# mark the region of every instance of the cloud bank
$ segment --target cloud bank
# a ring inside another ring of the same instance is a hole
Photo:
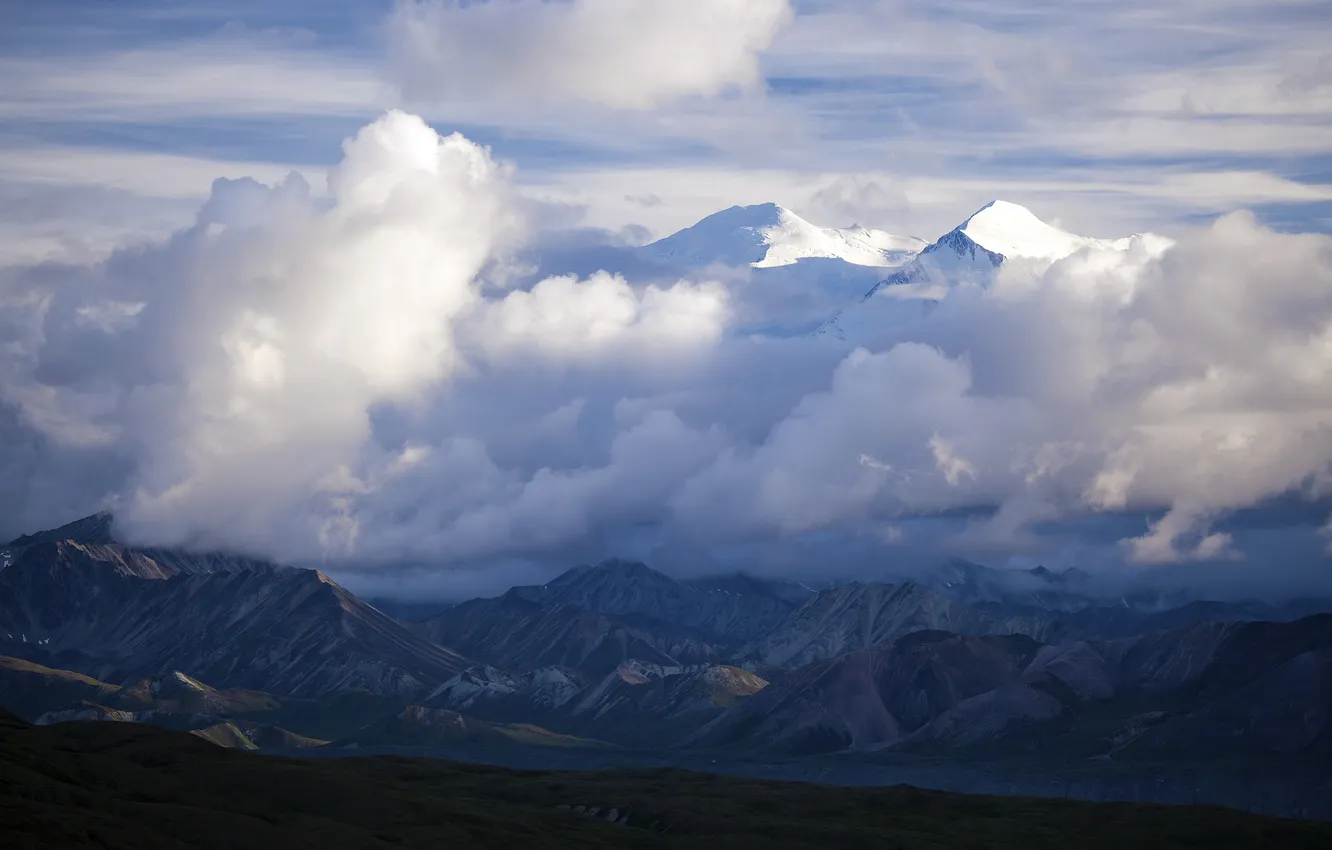
[[[576,0],[554,3],[541,0],[494,0],[482,3],[464,3],[451,0],[402,0],[386,24],[396,77],[409,98],[422,101],[500,98],[521,102],[573,101],[626,110],[646,109],[688,97],[706,97],[758,90],[764,85],[758,58],[795,16],[789,0],[677,0],[665,3],[648,0]]]
[[[765,569],[764,552],[799,552],[831,570],[852,549],[883,561],[930,552],[1045,557],[1088,519],[1140,515],[1142,525],[1111,542],[1118,563],[1147,565],[1246,558],[1224,520],[1287,493],[1316,503],[1332,490],[1332,237],[1274,233],[1240,212],[1170,241],[1149,235],[1090,246],[1058,262],[1007,263],[994,279],[953,283],[926,309],[920,300],[876,297],[864,306],[851,344],[804,336],[756,336],[738,330],[756,284],[730,274],[643,279],[607,272],[549,277],[512,290],[497,270],[527,234],[509,168],[460,135],[441,136],[413,115],[391,111],[347,141],[324,200],[301,182],[218,181],[192,226],[159,245],[121,252],[97,266],[37,266],[0,272],[0,491],[4,537],[111,506],[130,535],[152,543],[239,548],[281,559],[359,569],[417,566],[437,570],[505,562],[652,553],[696,563],[738,551],[751,569]]]

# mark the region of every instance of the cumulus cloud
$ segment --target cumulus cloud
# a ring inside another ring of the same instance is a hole
[[[687,349],[720,338],[725,318],[725,292],[717,283],[680,283],[666,289],[651,284],[637,294],[622,277],[602,271],[582,281],[571,275],[546,278],[527,291],[516,291],[481,308],[474,331],[480,344],[491,349],[527,349],[553,356],[591,355],[603,357],[612,345],[629,349],[621,353],[632,356],[634,350]]]
[[[161,245],[121,252],[97,266],[43,266],[7,271],[0,280],[0,492],[20,510],[0,518],[14,535],[101,506],[115,507],[130,534],[157,543],[229,546],[307,563],[327,558],[346,569],[409,565],[441,568],[656,552],[823,551],[809,542],[837,540],[861,552],[944,550],[1039,554],[1060,526],[1068,536],[1094,516],[1127,517],[1115,551],[1120,563],[1229,562],[1246,554],[1226,518],[1285,494],[1319,500],[1332,492],[1332,237],[1275,233],[1241,212],[1172,241],[1150,236],[1090,245],[1058,262],[1008,263],[993,276],[961,276],[933,294],[934,306],[877,296],[859,306],[859,335],[849,341],[744,332],[741,320],[760,281],[638,279],[632,274],[555,275],[506,291],[485,275],[525,233],[507,167],[461,135],[441,136],[419,119],[394,111],[349,139],[322,200],[301,182],[220,181],[192,225]]]
[[[652,0],[495,0],[467,3],[450,0],[402,0],[386,24],[397,76],[408,97],[425,101],[501,97],[530,102],[577,101],[619,109],[645,109],[690,96],[712,97],[732,91],[752,91],[762,86],[759,57],[794,16],[789,0],[679,0],[663,3]]]
[[[1044,269],[1009,265],[989,287],[958,286],[929,317],[880,336],[882,346],[912,340],[931,343],[970,377],[949,400],[977,406],[940,417],[955,433],[941,432],[949,451],[936,453],[940,474],[1002,506],[1030,499],[1059,506],[1064,515],[1081,510],[1167,510],[1143,536],[1126,542],[1131,558],[1146,562],[1230,557],[1229,539],[1208,530],[1216,519],[1286,491],[1326,494],[1332,451],[1332,412],[1324,401],[1332,376],[1327,346],[1332,329],[1332,241],[1323,236],[1275,234],[1246,214],[1234,214],[1171,245],[1166,241],[1137,236],[1126,248],[1092,247]],[[978,407],[983,404],[1019,405],[1031,414],[1011,421]],[[892,454],[877,446],[873,456],[893,464]]]
[[[346,142],[343,162],[330,173],[331,207],[323,208],[298,176],[270,188],[252,181],[218,181],[194,225],[160,248],[123,254],[93,272],[95,280],[74,280],[30,297],[31,310],[42,322],[33,333],[37,358],[26,380],[17,374],[6,389],[20,399],[24,416],[48,438],[69,444],[73,421],[138,458],[135,474],[114,493],[128,525],[175,537],[221,523],[248,545],[266,538],[276,520],[319,498],[323,480],[341,458],[361,444],[370,431],[369,410],[378,403],[408,403],[421,388],[447,375],[456,363],[448,321],[475,300],[473,279],[512,224],[503,191],[503,171],[483,149],[457,135],[442,138],[415,116],[394,111]]]

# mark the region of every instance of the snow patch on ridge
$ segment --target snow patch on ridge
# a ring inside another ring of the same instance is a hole
[[[769,268],[794,264],[803,259],[839,259],[854,265],[876,267],[898,266],[925,247],[925,241],[856,225],[843,229],[819,227],[808,222],[789,210],[776,204],[769,203],[752,206],[735,206],[706,217],[696,224],[642,248],[643,254],[651,259],[700,266],[716,263]]]
[[[789,265],[801,259],[814,258],[840,259],[853,265],[887,267],[899,265],[924,247],[924,241],[913,237],[898,236],[887,232],[855,225],[847,229],[823,228],[810,224],[789,211],[779,207],[780,219],[779,224],[764,228],[761,232],[768,249],[763,259],[752,264],[759,268]]]

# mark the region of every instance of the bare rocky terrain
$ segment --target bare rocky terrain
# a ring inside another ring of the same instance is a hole
[[[42,726],[92,721],[146,724],[177,730],[229,748],[325,755],[378,752],[448,757],[532,768],[686,765],[704,770],[855,785],[900,781],[965,792],[1063,794],[1098,800],[1213,802],[1281,814],[1332,817],[1332,617],[1316,599],[1280,606],[1257,602],[1221,602],[1143,593],[1102,608],[1079,577],[1038,570],[1012,575],[959,561],[912,581],[812,588],[740,575],[684,582],[627,561],[574,569],[547,584],[430,610],[426,619],[402,623],[317,572],[220,554],[140,549],[117,542],[111,518],[100,515],[5,545],[0,594],[0,704]]]

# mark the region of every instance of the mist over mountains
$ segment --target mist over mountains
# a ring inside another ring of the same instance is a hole
[[[14,354],[0,382],[5,537],[112,508],[125,538],[146,546],[228,551],[319,567],[371,596],[463,597],[546,580],[565,564],[637,557],[682,577],[737,572],[808,581],[884,578],[886,565],[968,560],[1026,569],[1042,565],[1134,581],[1143,573],[1229,597],[1295,598],[1318,592],[1327,580],[1329,425],[1320,400],[1329,379],[1320,346],[1332,310],[1328,237],[1274,233],[1242,213],[1179,234],[1092,238],[1064,232],[1016,203],[993,201],[932,242],[865,227],[818,227],[778,204],[732,207],[646,246],[580,243],[523,230],[530,207],[514,201],[506,168],[462,135],[441,136],[415,116],[391,111],[349,140],[323,201],[302,182],[219,181],[194,224],[165,243],[119,254],[99,266],[13,269],[2,323]],[[406,279],[399,259],[417,256]]]

